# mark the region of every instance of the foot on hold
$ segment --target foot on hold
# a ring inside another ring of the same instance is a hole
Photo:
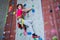
[[[32,38],[39,38],[41,36],[39,36],[34,33],[33,35],[32,33]]]
[[[27,33],[24,29],[24,34],[26,37]]]

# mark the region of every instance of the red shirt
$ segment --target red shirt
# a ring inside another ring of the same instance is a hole
[[[18,9],[16,15],[17,13],[17,17],[22,17],[22,9]]]

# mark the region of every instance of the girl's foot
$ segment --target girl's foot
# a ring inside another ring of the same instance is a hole
[[[34,33],[32,35],[33,38],[39,38],[41,36],[39,36]]]
[[[21,24],[18,23],[18,28],[22,29]]]
[[[26,30],[24,30],[24,34],[26,37],[27,33]]]

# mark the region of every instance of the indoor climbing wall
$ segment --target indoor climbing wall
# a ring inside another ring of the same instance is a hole
[[[60,33],[60,25],[59,27],[60,23],[60,16],[59,18],[60,14],[59,16],[60,12],[59,13],[60,9],[60,0],[42,0],[42,6],[43,12],[44,22],[44,26],[45,34],[44,32],[45,38],[45,40],[60,40],[59,37],[60,39],[59,35],[60,37],[59,31]]]
[[[7,6],[8,10],[6,16],[7,14],[6,19],[6,23],[4,27],[4,33],[3,31],[4,39],[2,40],[15,40],[15,34],[16,22],[16,16],[15,15],[16,3],[18,1],[14,0],[7,0],[9,2],[7,3],[6,1],[6,3],[10,5],[6,5],[4,4],[3,8],[5,6]],[[5,8],[4,12],[6,10]],[[6,0],[5,1],[4,1],[5,2]]]
[[[7,14],[6,16],[8,9],[8,4],[9,6],[8,1],[9,0],[0,0],[0,40],[3,40],[4,36],[3,35],[4,28],[6,21],[6,20]]]
[[[20,3],[24,5],[25,8],[32,8],[32,9],[27,15],[26,13],[25,19],[28,20],[32,20],[33,22],[32,26],[33,24],[33,29],[36,34],[40,36],[40,38],[33,38],[32,39],[31,34],[27,33],[27,34],[28,35],[24,36],[23,30],[19,29],[16,24],[16,40],[40,40],[44,40],[44,24],[43,20],[42,9],[41,0],[17,0],[17,4],[21,4]],[[27,30],[29,30],[28,28]],[[22,39],[22,38],[23,38],[24,39]]]

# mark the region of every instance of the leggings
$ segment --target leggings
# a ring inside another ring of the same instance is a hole
[[[34,32],[32,26],[32,20],[24,20],[24,25],[27,25],[28,26],[27,31],[27,32],[31,32],[33,35]]]

